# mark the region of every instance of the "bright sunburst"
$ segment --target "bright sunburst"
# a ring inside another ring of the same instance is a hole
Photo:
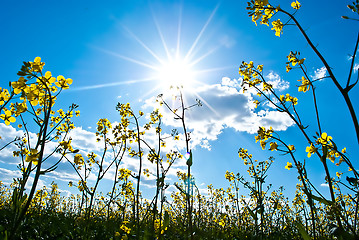
[[[199,99],[203,100],[196,92],[196,87],[200,85],[204,85],[206,84],[200,81],[200,77],[205,73],[228,68],[228,67],[221,68],[201,69],[196,68],[196,65],[213,53],[222,46],[220,44],[212,48],[206,50],[203,55],[197,55],[199,51],[198,44],[203,35],[215,14],[218,8],[218,4],[214,9],[194,40],[191,46],[185,51],[181,48],[182,8],[180,7],[180,12],[178,21],[177,36],[177,40],[173,45],[169,46],[169,42],[166,41],[155,16],[153,14],[153,19],[164,50],[165,56],[162,51],[150,47],[131,31],[127,27],[122,26],[127,33],[153,57],[153,59],[141,60],[122,55],[108,50],[96,48],[99,50],[127,61],[151,70],[151,73],[144,78],[113,83],[108,83],[92,86],[83,87],[78,89],[79,90],[107,87],[111,87],[124,84],[145,82],[149,81],[154,82],[153,87],[148,91],[146,95],[151,95],[159,90],[162,92],[168,91],[171,86],[176,87],[182,87],[187,92],[191,92],[196,95]],[[153,60],[157,60],[154,64]]]
[[[158,68],[158,74],[157,78],[159,79],[161,85],[162,85],[166,88],[173,86],[174,87],[185,87],[185,88],[189,87],[194,83],[195,79],[195,71],[192,67],[192,64],[183,59],[179,58],[171,59],[169,59],[161,64]]]

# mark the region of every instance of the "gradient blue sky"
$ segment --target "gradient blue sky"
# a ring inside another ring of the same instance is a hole
[[[190,105],[199,96],[208,103],[201,108],[192,109],[188,115],[189,126],[193,132],[194,140],[192,144],[194,158],[193,171],[197,184],[202,187],[211,183],[216,187],[226,187],[225,170],[246,174],[246,169],[236,153],[240,147],[247,148],[257,159],[263,160],[274,154],[276,159],[270,171],[267,180],[277,186],[284,185],[289,195],[293,194],[296,181],[296,171],[283,169],[290,157],[262,150],[254,141],[254,133],[259,125],[270,125],[279,130],[282,137],[298,147],[296,154],[299,159],[306,159],[306,142],[296,127],[288,127],[291,123],[284,117],[274,113],[270,108],[250,109],[250,96],[240,95],[238,68],[242,61],[252,61],[256,64],[264,64],[265,74],[274,81],[280,82],[284,93],[288,92],[299,98],[298,108],[306,124],[315,131],[312,99],[297,90],[297,80],[302,77],[299,71],[285,72],[286,57],[290,51],[300,51],[310,74],[314,76],[323,66],[294,26],[285,26],[283,34],[279,39],[268,26],[256,26],[247,15],[246,1],[204,1],[200,0],[166,1],[133,0],[92,1],[5,1],[0,10],[1,34],[0,40],[1,87],[7,87],[9,81],[17,80],[17,73],[23,61],[31,61],[39,55],[46,64],[45,69],[56,75],[61,74],[74,80],[70,90],[63,92],[57,104],[65,109],[72,103],[80,104],[81,116],[75,123],[82,130],[75,133],[83,140],[77,142],[80,149],[94,130],[98,119],[105,117],[112,122],[121,120],[115,109],[117,102],[130,102],[134,109],[151,112],[153,98],[167,90],[158,87],[161,83],[152,67],[159,65],[159,60],[168,60],[166,49],[171,55],[178,51],[182,57],[188,55],[191,62],[195,62],[196,79],[199,83],[193,85],[186,95]],[[354,16],[346,6],[351,1],[316,1],[302,0],[302,8],[295,14],[303,27],[327,60],[341,83],[345,83],[350,66],[349,55],[353,52],[358,26],[358,22],[340,19],[342,15]],[[355,158],[359,153],[352,123],[342,97],[329,80],[317,82],[319,106],[324,131],[328,132],[341,147],[347,147],[349,155],[357,166]],[[311,158],[306,162],[313,181],[325,194],[324,176],[319,159]],[[0,179],[8,183],[17,172],[9,153],[0,157],[0,168],[4,175]],[[70,177],[56,179],[63,191],[69,191],[67,184]],[[280,4],[282,8],[291,11],[290,1],[272,1],[272,5]],[[351,93],[353,104],[357,108],[359,100],[357,87]],[[0,136],[5,136],[15,129],[6,128],[2,124]],[[48,185],[52,179],[46,176],[43,183]],[[340,168],[344,175],[350,175],[345,168]],[[261,110],[266,111],[265,116],[257,113]],[[285,16],[277,15],[283,21],[287,20]],[[63,167],[63,174],[71,169]],[[184,164],[179,164],[177,169],[184,168]],[[173,183],[176,179],[172,177],[168,183]],[[174,123],[168,118],[168,126]]]

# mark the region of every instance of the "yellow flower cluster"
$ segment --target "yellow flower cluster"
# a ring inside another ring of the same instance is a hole
[[[311,82],[303,76],[302,75],[302,79],[301,80],[297,80],[301,82],[301,84],[298,88],[298,91],[301,92],[305,92],[309,90],[311,85]]]
[[[248,2],[248,6],[246,9],[250,11],[248,13],[251,18],[252,16],[252,20],[257,26],[257,20],[261,19],[260,24],[263,24],[269,26],[269,20],[273,17],[275,13],[281,10],[280,6],[276,7],[273,7],[273,6],[269,4],[268,0],[252,0]],[[278,19],[279,20],[272,21],[272,30],[274,30],[276,36],[280,37],[283,31],[284,24]],[[297,1],[291,3],[291,7],[292,7],[296,10],[298,10],[301,6],[301,4]]]
[[[243,92],[247,91],[246,85],[250,88],[254,87],[262,83],[263,82],[263,87],[262,91],[266,91],[271,89],[272,87],[271,85],[265,82],[264,82],[259,78],[260,74],[263,70],[263,65],[259,65],[255,68],[253,63],[251,60],[249,63],[243,62],[242,63],[239,69],[239,74],[244,77],[243,78]]]
[[[26,151],[26,156],[25,161],[27,162],[31,162],[36,165],[38,164],[39,157],[39,153],[37,149],[30,149],[30,151],[27,151],[27,149],[25,149]]]
[[[292,1],[291,6],[294,7],[292,8],[296,10],[300,9],[301,5],[297,0],[293,2]]]
[[[235,178],[235,177],[233,172],[226,171],[225,176],[226,179],[230,182],[232,182]]]
[[[280,19],[277,20],[272,22],[272,26],[274,26],[270,29],[273,30],[275,30],[275,35],[279,37],[280,37],[281,33],[282,35],[283,30],[282,30],[284,25],[283,24],[280,20]]]
[[[312,154],[317,153],[318,149],[322,149],[323,150],[323,154],[327,156],[325,157],[330,160],[334,163],[337,157],[338,159],[339,157],[339,162],[335,165],[339,166],[344,160],[342,155],[346,153],[346,148],[343,148],[340,153],[332,142],[332,137],[330,136],[325,132],[323,132],[317,140],[316,139],[315,146],[312,142],[310,146],[306,147],[306,150],[308,158],[310,158]]]
[[[58,88],[63,89],[68,89],[72,82],[70,78],[66,79],[61,75],[56,78],[52,76],[50,70],[43,74],[43,68],[45,63],[41,61],[41,57],[36,57],[33,62],[25,62],[18,74],[20,76],[18,80],[10,83],[12,90],[10,95],[9,90],[0,88],[0,103],[3,114],[0,114],[0,118],[8,125],[15,122],[17,117],[28,111],[29,107],[28,108],[29,103],[37,116],[42,112],[46,113],[44,109],[48,109],[54,105],[56,100],[56,97],[60,92]],[[23,102],[10,103],[11,109],[7,109],[4,105],[10,101],[12,97],[17,95],[20,95],[19,99]],[[40,108],[34,109],[33,106],[40,106]],[[39,123],[43,123],[43,120],[39,118]],[[53,111],[51,111],[52,115]]]
[[[64,154],[65,156],[66,152],[69,152],[75,152],[75,151],[71,145],[72,138],[71,140],[70,138],[69,140],[66,141],[66,140],[59,142],[60,148],[62,148],[64,151],[63,155]]]
[[[268,0],[257,0],[249,2],[248,1],[248,5],[247,10],[249,10],[249,16],[253,17],[252,18],[252,20],[257,26],[257,20],[261,19],[260,24],[263,24],[268,25],[268,22],[269,20],[277,10],[278,9],[273,8],[269,3]]]
[[[99,121],[97,123],[97,129],[96,136],[101,136],[101,137],[107,134],[108,133],[108,129],[111,129],[112,127],[111,123],[110,122],[107,118],[101,118],[103,119],[99,119]]]
[[[74,157],[74,162],[75,164],[80,166],[84,164],[84,159],[82,155],[80,154],[76,154]]]
[[[121,180],[127,180],[130,175],[131,177],[131,170],[125,169],[126,168],[122,168],[120,169],[119,170],[119,174],[118,179]]]
[[[10,110],[4,109],[4,114],[1,114],[0,117],[3,121],[4,119],[5,124],[8,125],[11,123],[15,122],[16,121],[15,117],[12,116],[12,112]]]
[[[269,129],[265,129],[264,127],[259,127],[259,130],[257,131],[258,135],[256,136],[255,137],[256,142],[260,141],[260,144],[263,150],[264,150],[267,142],[266,141],[272,136],[273,130],[271,126]],[[273,149],[275,146],[275,150],[278,145],[273,145]]]
[[[287,94],[284,96],[285,95],[280,95],[280,100],[282,103],[286,102],[290,102],[294,105],[297,105],[298,101],[299,100],[295,97],[289,95],[291,94]]]
[[[292,50],[288,56],[287,55],[288,62],[285,64],[287,64],[286,69],[287,73],[288,72],[293,68],[289,65],[291,64],[292,66],[301,65],[304,63],[305,59],[306,58],[300,58],[300,53],[298,52],[292,52]]]

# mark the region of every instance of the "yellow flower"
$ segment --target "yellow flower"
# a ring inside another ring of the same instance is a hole
[[[295,146],[293,145],[288,145],[289,150],[294,151],[295,150]]]
[[[57,78],[57,82],[55,82],[55,85],[62,88],[63,89],[68,89],[69,87],[69,85],[71,85],[73,81],[73,80],[69,78],[67,79],[66,79],[61,75],[60,74]]]
[[[95,158],[98,156],[94,153],[92,152],[88,154],[87,157],[88,157],[90,162],[93,163],[97,162],[96,161]]]
[[[16,103],[15,106],[16,109],[15,114],[16,117],[23,113],[27,111],[27,106],[25,101],[21,103]]]
[[[301,4],[297,1],[291,3],[291,7],[297,10],[301,7]]]
[[[289,72],[292,68],[288,63],[286,66],[286,72]]]
[[[160,127],[156,127],[156,133],[160,133],[162,129]]]
[[[73,140],[69,139],[68,141],[63,141],[59,142],[59,145],[65,150],[69,150],[71,152],[75,151],[74,150],[71,145],[71,141]]]
[[[225,223],[223,219],[222,219],[219,221],[219,225],[223,227],[225,226]]]
[[[26,162],[31,162],[36,165],[38,164],[38,162],[39,154],[37,149],[30,149],[30,150],[27,155],[25,159]]]
[[[313,146],[315,145],[311,144],[311,146],[307,147],[306,148],[306,152],[308,152],[308,156],[307,154],[308,158],[312,157],[310,156],[317,151],[317,148]]]
[[[263,150],[264,150],[266,146],[266,142],[263,140],[261,140],[260,143],[261,146]]]
[[[43,68],[43,66],[46,64],[43,62],[41,62],[41,58],[40,57],[36,57],[34,60],[34,62],[30,62],[31,70],[32,71],[37,72],[41,72]]]
[[[80,154],[76,154],[74,157],[74,163],[77,165],[83,165],[84,163],[84,159],[82,155]]]
[[[332,140],[332,137],[326,134],[328,133],[324,132],[321,134],[321,137],[317,139],[317,143],[319,144],[326,145]]]
[[[7,89],[1,89],[0,87],[1,92],[0,93],[0,105],[3,105],[5,101],[8,101],[10,97],[10,95]]]
[[[268,149],[272,151],[277,150],[278,145],[277,144],[276,142],[271,142],[270,145],[270,149]]]
[[[280,101],[283,102],[285,101],[285,96],[284,95],[280,95]]]
[[[289,170],[293,167],[292,164],[293,163],[287,162],[287,166],[286,164],[285,169]]]
[[[235,179],[234,173],[232,172],[230,172],[226,171],[225,178],[229,181],[231,182],[232,181]]]
[[[288,61],[288,64],[289,64],[290,61],[291,64],[292,62],[292,66],[296,66],[296,64],[299,64],[300,65],[304,63],[305,59],[306,58],[300,59],[298,59],[298,56],[301,54],[298,52],[292,52],[292,50],[288,56],[287,56],[289,62]],[[291,69],[292,69],[289,65],[287,66],[287,72]],[[288,69],[289,68],[290,68],[289,70]]]
[[[303,76],[302,75],[302,79],[297,81],[301,81],[301,85],[298,87],[298,91],[301,92],[305,92],[309,90],[310,88],[310,81]]]
[[[125,233],[130,234],[131,230],[131,228],[129,228],[126,226],[125,225],[121,225],[120,229],[124,231]]]
[[[263,70],[263,65],[258,65],[257,68],[258,71],[262,72]]]
[[[297,105],[298,101],[299,100],[295,97],[289,95],[291,94],[286,94],[285,99],[285,101],[290,102],[294,103],[293,104],[293,105]],[[284,100],[284,96],[282,94],[280,97],[281,102],[282,101]]]
[[[3,119],[6,125],[10,125],[10,123],[12,123],[16,121],[16,120],[12,115],[11,111],[7,110],[4,110],[4,114],[2,114],[1,113],[0,118]]]
[[[146,177],[150,177],[150,174],[149,169],[145,168],[147,169],[144,169],[143,173]]]
[[[14,89],[14,93],[17,94],[21,93],[21,91],[25,89],[27,85],[26,86],[26,81],[24,77],[20,77],[18,81],[12,82],[11,85]]]
[[[280,19],[277,20],[272,22],[273,27],[272,30],[275,30],[276,33],[274,34],[279,37],[280,37],[284,25],[283,24],[280,20]]]

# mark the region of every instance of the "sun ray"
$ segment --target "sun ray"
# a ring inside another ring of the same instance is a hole
[[[187,53],[185,57],[185,60],[190,59],[190,57],[194,49],[198,43],[204,32],[208,26],[214,16],[216,12],[219,7],[219,5],[218,4],[212,12],[210,16],[207,20],[205,24],[200,31],[198,35],[192,45],[190,49]]]
[[[197,70],[196,73],[199,74],[207,73],[221,70],[224,70],[236,68],[238,66],[224,66],[226,67],[221,67],[213,68],[205,69]]]
[[[155,11],[151,8],[152,19],[160,41],[166,54],[160,49],[158,51],[150,46],[144,41],[137,36],[129,29],[125,26],[122,26],[130,36],[150,54],[153,58],[145,62],[129,57],[102,49],[99,49],[108,54],[118,57],[122,59],[153,70],[153,74],[150,78],[135,80],[131,80],[115,83],[100,84],[91,86],[85,86],[74,90],[85,90],[109,87],[126,84],[134,84],[149,81],[153,81],[156,83],[142,95],[141,99],[151,96],[155,93],[163,92],[167,92],[171,86],[183,87],[183,91],[197,98],[216,115],[219,116],[218,112],[195,90],[202,86],[210,86],[206,83],[200,81],[201,75],[212,72],[232,68],[233,66],[211,68],[207,69],[194,69],[193,67],[217,51],[222,46],[217,46],[209,49],[203,54],[199,56],[198,45],[213,19],[219,7],[219,4],[214,8],[205,23],[199,31],[188,51],[189,52],[182,52],[181,45],[182,36],[183,4],[180,4],[177,29],[177,35],[174,44],[175,50],[174,54],[170,51],[171,47],[170,42],[166,42],[166,36],[156,15]],[[155,61],[159,63],[149,63]],[[189,97],[185,93],[184,97]]]
[[[208,51],[204,54],[196,59],[190,62],[190,65],[193,66],[197,64],[197,63],[201,61],[207,57],[212,54],[220,48],[220,46],[216,46],[218,47],[212,48],[212,49]]]
[[[158,33],[160,37],[161,41],[166,53],[168,59],[172,59],[172,57],[168,49],[167,43],[165,42],[163,34],[160,28],[159,24],[155,15],[152,9],[151,7],[151,9],[152,17],[156,27]]]
[[[162,59],[155,54],[150,48],[133,33],[126,27],[124,25],[123,27],[136,41],[152,55],[158,62],[162,64],[163,63],[163,59]]]
[[[132,84],[144,82],[152,81],[156,80],[152,77],[148,78],[134,80],[130,80],[118,82],[107,83],[103,84],[99,84],[86,86],[74,88],[72,88],[68,91],[79,91],[96,89],[110,87],[122,85]]]
[[[128,57],[115,53],[115,52],[104,49],[97,47],[93,46],[95,49],[103,52],[110,55],[123,59],[127,61],[135,63],[141,66],[143,66],[149,68],[153,70],[157,70],[157,68],[153,65]]]
[[[202,102],[215,114],[217,115],[215,116],[220,116],[220,115],[209,103],[196,92],[194,93],[197,98]]]
[[[181,35],[182,19],[182,5],[181,3],[179,10],[178,29],[177,27],[177,38],[176,53],[176,57],[178,57],[180,53],[180,49]]]

